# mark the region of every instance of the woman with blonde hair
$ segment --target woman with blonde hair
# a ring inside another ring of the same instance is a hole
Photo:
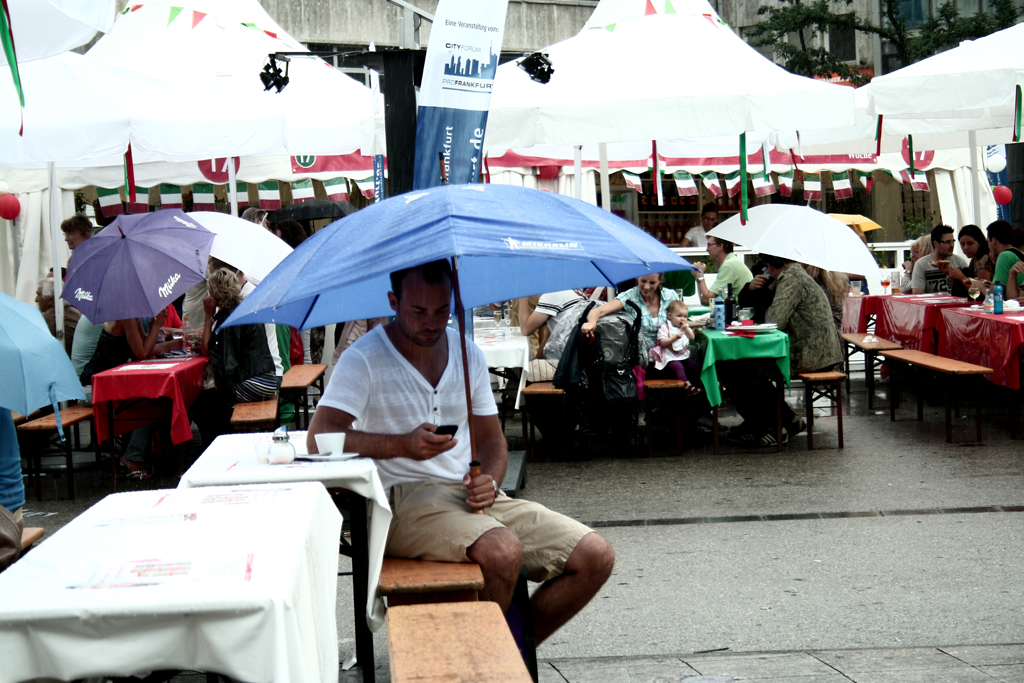
[[[911,258],[903,264],[905,272],[901,278],[900,286],[903,293],[911,293],[911,276],[916,262],[922,258],[931,254],[934,249],[932,242],[930,233],[921,236],[914,241],[911,246]]]
[[[849,293],[849,279],[845,274],[831,271],[827,271],[815,266],[804,265],[806,271],[822,289],[828,299],[837,331],[841,332],[844,306],[844,302]]]

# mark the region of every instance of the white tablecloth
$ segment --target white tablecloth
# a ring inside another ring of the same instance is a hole
[[[346,488],[368,500],[369,576],[366,611],[368,627],[375,632],[384,624],[384,604],[378,593],[378,587],[385,546],[392,515],[387,497],[380,482],[375,463],[366,457],[344,461],[308,463],[296,462],[289,465],[257,465],[255,445],[258,441],[270,442],[270,433],[250,434],[225,434],[217,438],[181,478],[178,488],[253,483],[298,482],[318,481],[327,487]],[[291,441],[300,455],[305,453],[306,431],[290,432]],[[337,536],[333,541],[336,548],[339,542]]]
[[[474,337],[474,341],[484,354],[488,368],[524,368],[521,374],[519,386],[517,391],[515,408],[519,409],[521,393],[526,381],[526,373],[525,368],[528,368],[531,357],[531,350],[528,338],[519,333],[519,328],[513,328],[509,338],[501,340],[495,338],[494,331],[485,329],[477,332]]]
[[[194,669],[220,673],[248,683],[335,682],[339,679],[336,616],[338,543],[342,517],[320,484],[302,483],[287,485],[226,487],[213,489],[144,491],[109,495],[38,546],[0,576],[0,683],[15,682],[41,677],[69,680],[104,675],[126,676],[155,670]]]

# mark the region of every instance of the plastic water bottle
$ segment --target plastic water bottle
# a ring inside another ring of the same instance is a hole
[[[188,316],[185,316],[183,320],[182,331],[182,350],[187,354],[191,354],[191,343],[190,341],[191,329]]]
[[[714,318],[715,322],[714,326],[716,330],[724,330],[726,326],[725,303],[720,294],[716,300],[714,306]]]
[[[1004,289],[1001,283],[995,282],[993,288],[993,298],[994,302],[993,311],[994,314],[1003,314]]]
[[[994,314],[994,296],[992,291],[990,290],[987,294],[984,300],[983,307],[983,312],[986,314]]]

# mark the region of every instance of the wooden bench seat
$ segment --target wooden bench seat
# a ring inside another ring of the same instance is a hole
[[[277,427],[278,403],[278,398],[276,394],[272,399],[259,402],[239,403],[235,405],[230,423],[235,432],[252,432],[271,431]]]
[[[801,373],[797,376],[803,381],[805,389],[805,400],[808,450],[813,450],[813,426],[814,422],[813,405],[816,398],[828,398],[833,406],[838,421],[838,448],[843,449],[842,402],[842,385],[844,381],[848,381],[848,375],[840,372],[818,372],[816,373]]]
[[[72,445],[70,430],[80,423],[93,421],[93,411],[92,406],[79,404],[68,407],[60,411],[61,422],[65,432],[64,450],[67,481],[67,496],[69,500],[74,500],[74,475]],[[29,473],[33,480],[36,491],[36,501],[41,500],[41,466],[42,453],[40,449],[33,447],[22,451],[29,463]],[[56,430],[56,415],[51,413],[22,423],[16,427],[20,432],[27,433],[52,432]],[[99,444],[94,434],[93,439],[97,460],[99,457]]]
[[[43,537],[45,533],[45,529],[37,527],[25,527],[22,532],[21,539],[21,553],[24,554],[32,546]]]
[[[444,602],[476,601],[480,590],[484,588],[484,579],[479,565],[472,563],[438,562],[385,557],[383,561],[379,584],[380,594],[387,598],[388,606]]]
[[[865,379],[867,391],[867,405],[869,410],[873,410],[874,386],[874,371],[881,364],[878,358],[878,354],[883,351],[898,350],[902,348],[901,344],[880,338],[878,342],[864,342],[865,338],[872,335],[865,333],[845,333],[841,335],[844,343],[844,359],[846,375],[846,387],[848,394],[850,390],[850,359],[853,354],[859,351],[865,355]]]
[[[323,364],[304,365],[294,365],[283,375],[280,390],[281,395],[294,397],[303,413],[305,428],[309,425],[309,407],[308,388],[316,384],[322,396],[324,389],[323,378],[328,366]]]
[[[952,442],[952,401],[954,385],[958,384],[954,379],[963,378],[979,378],[994,371],[990,368],[914,350],[892,350],[880,352],[893,370],[897,366],[911,367],[947,376],[949,378],[943,381],[945,400],[946,443]],[[890,375],[890,419],[895,422],[895,413],[899,399],[896,372]],[[983,393],[980,389],[976,394],[976,439],[982,441],[982,421],[981,404]],[[917,391],[918,421],[923,420],[923,391]]]
[[[566,451],[565,446],[565,431],[564,421],[566,417],[565,413],[564,390],[554,386],[552,382],[536,382],[526,385],[520,395],[526,400],[522,403],[523,431],[526,456],[531,463],[535,456],[535,421],[531,422],[529,418],[530,410],[538,406],[531,404],[531,396],[536,398],[543,397],[561,397],[561,423],[559,429],[559,452],[564,456]]]
[[[673,402],[676,427],[677,443],[677,455],[681,457],[683,449],[683,429],[684,411],[683,404],[686,397],[685,390],[688,383],[677,379],[645,379],[644,388],[648,395],[648,400],[656,400],[654,396],[667,392],[675,392],[679,400]],[[648,457],[653,456],[653,446],[652,423],[649,413],[645,416],[645,427],[648,445]]]
[[[386,616],[391,679],[392,683],[425,683],[435,681],[449,683],[531,683],[532,679],[499,607],[496,603],[486,601],[399,606],[389,609]]]

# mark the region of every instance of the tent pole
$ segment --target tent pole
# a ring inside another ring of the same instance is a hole
[[[577,199],[582,199],[582,184],[581,180],[582,172],[582,145],[573,145],[574,155],[574,197]]]
[[[982,225],[981,212],[980,185],[978,177],[978,160],[976,135],[976,131],[972,130],[969,133],[970,163],[971,165],[971,181],[974,217],[974,225]]]
[[[228,188],[231,214],[234,217],[238,217],[238,208],[237,185],[233,157],[228,157],[227,161],[229,181],[229,186]]]
[[[60,252],[60,245],[62,241],[60,226],[61,220],[61,204],[60,197],[61,191],[57,184],[55,166],[54,162],[47,162],[49,194],[49,224],[51,247],[51,259],[53,270],[53,279],[56,338],[64,345],[64,302],[61,297],[63,286],[61,274]]]
[[[602,197],[602,207],[604,210],[611,211],[610,206],[610,188],[607,147],[607,143],[601,142],[599,146],[600,182]]]
[[[20,272],[20,242],[19,231],[17,226],[16,219],[8,220],[13,236],[14,275],[15,283],[17,283],[17,279]]]

